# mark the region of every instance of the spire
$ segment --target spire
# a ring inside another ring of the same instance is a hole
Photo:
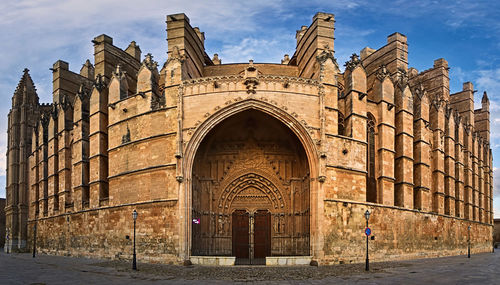
[[[16,93],[20,91],[22,92],[25,88],[30,91],[32,90],[36,90],[33,82],[29,73],[29,69],[25,68],[23,71],[23,74],[19,82],[15,91]]]
[[[489,108],[490,104],[489,99],[487,95],[487,93],[488,92],[484,91],[483,96],[481,102],[483,112],[484,111],[485,111],[489,112]]]
[[[487,93],[488,92],[484,91],[483,96],[481,102],[484,103],[489,103],[489,99],[487,95]]]
[[[81,69],[80,71],[80,75],[89,79],[92,80],[94,79],[94,67],[91,63],[89,59],[88,58],[84,64],[83,64]]]
[[[36,88],[31,77],[29,73],[29,69],[25,68],[23,71],[23,74],[15,90],[13,98],[13,106],[22,104],[22,102],[29,103],[38,103],[39,98],[36,93]]]

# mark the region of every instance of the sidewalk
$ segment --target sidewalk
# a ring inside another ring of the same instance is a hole
[[[138,271],[131,270],[131,262],[119,261],[110,261],[82,258],[39,255],[34,258],[29,254],[10,254],[0,253],[0,284],[141,284],[232,284],[236,283],[257,284],[417,284],[498,284],[500,277],[500,251],[474,255],[469,259],[465,256],[461,256],[396,262],[374,263],[370,264],[371,272],[364,272],[364,264],[313,267],[309,266],[293,267],[245,266],[223,267],[181,266],[149,264],[138,263]]]

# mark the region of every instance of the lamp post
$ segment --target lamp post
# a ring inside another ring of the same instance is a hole
[[[133,261],[132,268],[133,270],[137,270],[136,261],[136,241],[135,243],[136,237],[136,220],[138,216],[138,214],[136,210],[134,209],[132,214],[134,225],[134,231],[133,248]]]
[[[369,271],[369,250],[368,246],[369,240],[369,234],[368,223],[370,215],[370,213],[367,209],[366,212],[364,214],[366,221],[366,227],[365,231],[366,237],[366,257],[365,270],[368,271]]]
[[[35,221],[34,227],[33,242],[33,250],[32,257],[35,258],[36,250],[36,242],[37,228],[36,219]]]
[[[471,227],[469,224],[468,229],[468,258],[470,258],[470,246],[471,248],[470,241],[471,243],[470,238],[470,231]]]
[[[10,228],[7,228],[6,231],[6,236],[5,247],[4,245],[6,253],[9,253],[9,246],[10,232]]]

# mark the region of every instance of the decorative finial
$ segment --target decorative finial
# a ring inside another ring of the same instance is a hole
[[[288,64],[290,60],[289,55],[287,54],[285,54],[283,59],[281,60],[281,64]]]
[[[349,61],[345,63],[345,67],[351,71],[358,66],[361,62],[358,55],[355,53],[354,52],[351,56]]]
[[[489,102],[489,98],[488,98],[486,90],[485,92],[484,90],[482,99],[481,101],[482,103]]]
[[[120,74],[121,76],[122,72],[121,66],[119,63],[116,67],[115,74],[119,76]]]
[[[219,58],[217,53],[215,53],[212,59],[212,61],[215,65],[219,65],[221,64],[221,60]]]

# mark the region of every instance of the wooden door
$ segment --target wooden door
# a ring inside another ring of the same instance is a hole
[[[244,210],[238,210],[233,212],[232,219],[232,247],[233,255],[237,258],[249,258],[249,214]]]
[[[260,210],[255,213],[254,234],[254,259],[260,258],[264,258],[271,255],[271,214],[266,210]]]

